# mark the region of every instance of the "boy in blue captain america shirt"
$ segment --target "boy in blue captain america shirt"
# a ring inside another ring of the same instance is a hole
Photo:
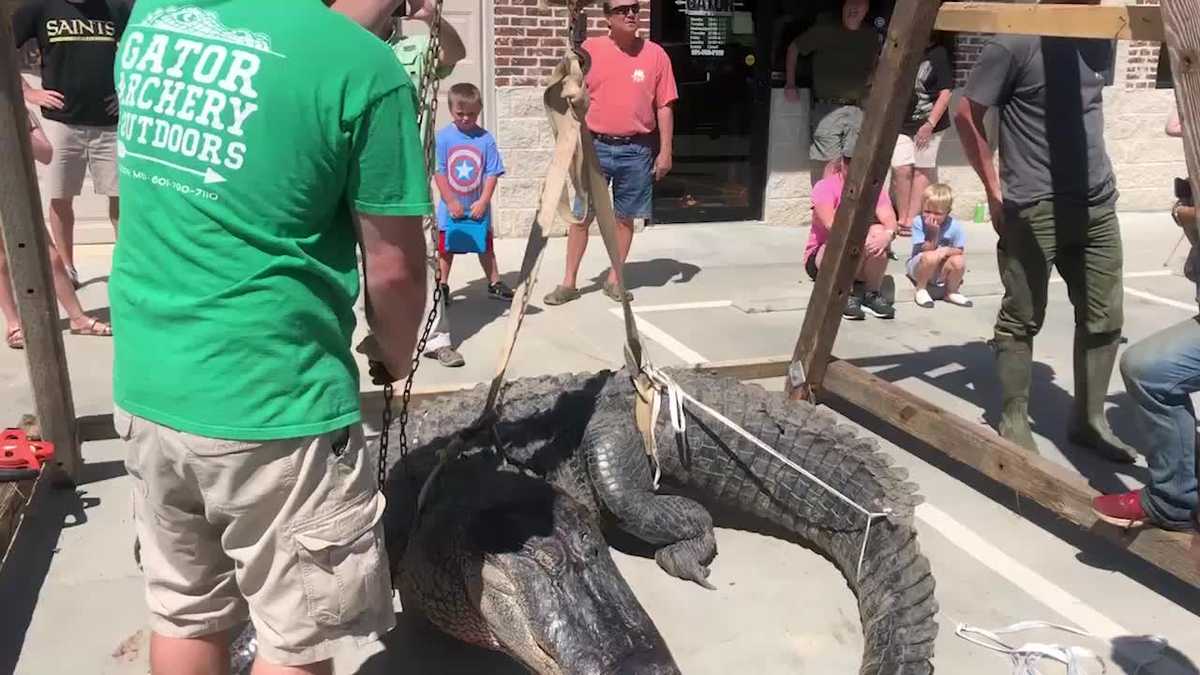
[[[489,205],[499,178],[505,171],[494,137],[477,123],[482,109],[481,93],[475,85],[461,82],[451,87],[448,93],[448,104],[453,122],[438,132],[436,139],[437,163],[435,181],[440,198],[437,208],[439,235],[438,255],[444,296],[449,298],[448,278],[455,253],[447,241],[447,231],[452,221],[467,218],[474,221],[487,221],[486,249],[479,253],[480,264],[488,281],[488,296],[496,299],[507,300],[513,298],[513,291],[500,279],[493,247]]]

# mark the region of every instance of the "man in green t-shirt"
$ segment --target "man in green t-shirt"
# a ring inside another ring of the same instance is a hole
[[[358,370],[350,348],[359,283],[356,246],[363,249],[368,316],[384,364],[396,377],[406,375],[422,317],[426,289],[421,218],[431,207],[417,125],[415,89],[385,44],[321,3],[292,0],[138,0],[120,46],[115,71],[120,109],[117,133],[121,193],[126,206],[109,289],[115,337],[114,424],[131,449],[126,465],[134,484],[134,509],[151,617],[151,670],[155,674],[222,671],[228,660],[228,633],[249,618],[259,634],[257,673],[327,673],[336,647],[377,638],[394,625],[380,519],[385,503],[376,483],[377,459],[365,446],[360,422]],[[359,7],[390,13],[395,0],[358,0]]]
[[[393,15],[385,15],[376,19],[366,16],[357,16],[352,13],[353,0],[339,0],[331,5],[334,10],[342,11],[359,21],[391,46],[396,57],[418,90],[427,59],[431,31],[436,9],[436,0],[414,0],[402,3]],[[449,293],[448,280],[443,279],[441,299],[438,309],[437,321],[426,342],[424,355],[447,367],[462,367],[466,361],[452,344],[448,315]],[[436,74],[439,79],[448,78],[457,63],[466,57],[466,49],[460,36],[448,20],[439,22],[439,50]],[[437,258],[429,256],[429,276],[432,281]],[[415,24],[425,24],[424,32],[414,32]],[[431,129],[422,129],[422,138],[431,133]]]
[[[813,102],[810,114],[810,139],[811,181],[813,185],[825,176],[826,165],[848,155],[847,149],[854,147],[862,123],[863,113],[862,107],[876,63],[879,49],[879,36],[865,21],[869,7],[868,0],[845,0],[840,16],[833,13],[821,14],[814,25],[794,39],[787,48],[785,68],[785,96],[789,101],[798,102],[800,98],[796,85],[797,59],[802,56],[812,56]]]

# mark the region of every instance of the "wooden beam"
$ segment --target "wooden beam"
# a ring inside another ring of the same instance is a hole
[[[1183,129],[1185,156],[1194,198],[1200,199],[1200,17],[1200,0],[1162,0],[1162,12],[1165,23],[1167,47],[1171,63],[1176,102]],[[1200,223],[1197,223],[1197,232],[1200,237]]]
[[[57,304],[52,282],[48,244],[29,136],[29,123],[22,95],[10,22],[0,19],[0,224],[25,340],[26,362],[44,438],[55,444],[54,484],[68,484],[76,478],[81,464],[71,390]]]
[[[1131,40],[1161,42],[1165,39],[1163,21],[1158,6],[1098,6],[1082,4],[1021,4],[994,2],[947,2],[940,8],[935,25],[937,30]]]
[[[873,77],[864,117],[838,211],[827,242],[821,268],[805,314],[802,330],[793,352],[793,361],[797,364],[787,382],[788,394],[794,398],[812,398],[819,389],[841,319],[842,310],[861,259],[863,245],[888,168],[898,129],[909,103],[918,65],[926,47],[938,9],[939,0],[908,0],[896,4],[889,31]]]
[[[1073,523],[1137,555],[1189,583],[1200,586],[1200,573],[1188,551],[1190,535],[1149,528],[1126,531],[1099,521],[1090,508],[1091,499],[1098,495],[1079,474],[1004,440],[991,430],[971,422],[844,361],[835,361],[829,364],[824,381],[824,390],[829,394],[871,414],[955,460],[971,467],[992,479],[1013,489]]]

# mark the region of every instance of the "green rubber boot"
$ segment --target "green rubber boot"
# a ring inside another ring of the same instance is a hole
[[[1104,405],[1113,368],[1116,360],[1120,334],[1090,335],[1076,332],[1073,359],[1075,389],[1073,414],[1068,429],[1068,440],[1077,445],[1089,448],[1104,458],[1121,463],[1135,463],[1137,453],[1134,449],[1117,438],[1113,433],[1105,417]]]
[[[1032,341],[1028,339],[1020,339],[1005,335],[996,335],[994,342],[996,353],[996,363],[997,375],[1001,385],[1003,406],[1000,420],[997,429],[1000,436],[1034,453],[1040,452],[1031,430],[1028,415],[1028,404],[1032,373]]]

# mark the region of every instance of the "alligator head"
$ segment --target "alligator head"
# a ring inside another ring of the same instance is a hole
[[[542,481],[530,481],[515,500],[480,511],[468,531],[468,539],[479,555],[470,557],[482,564],[466,573],[468,593],[499,647],[533,671],[543,675],[593,675],[608,674],[671,675],[680,673],[665,642],[615,565],[595,517],[575,500]]]

